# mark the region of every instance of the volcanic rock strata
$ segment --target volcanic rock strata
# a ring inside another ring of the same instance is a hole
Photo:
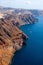
[[[24,40],[26,40],[29,37],[23,33],[19,28],[20,25],[31,24],[34,23],[36,21],[36,18],[33,16],[33,14],[29,12],[21,10],[20,12],[17,13],[18,10],[16,10],[16,12],[15,12],[14,11],[12,12],[12,10],[8,10],[6,11],[6,8],[5,11],[3,11],[4,9],[3,10],[0,9],[3,12],[0,12],[0,65],[10,65],[11,60],[14,54],[17,50],[19,50],[23,45],[24,44]],[[10,12],[11,11],[11,12]],[[4,12],[4,13],[3,13]]]
[[[4,19],[0,19],[0,65],[9,65],[10,62],[14,52],[17,50],[18,50],[22,47],[23,43],[23,37],[22,39],[23,35],[23,32],[20,30],[14,25],[13,24],[10,20],[4,21],[2,20]]]

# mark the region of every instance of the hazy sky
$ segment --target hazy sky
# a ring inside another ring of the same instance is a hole
[[[32,9],[43,9],[43,0],[0,0],[0,6],[11,7],[15,8],[19,8]]]

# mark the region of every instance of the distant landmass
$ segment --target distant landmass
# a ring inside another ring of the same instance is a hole
[[[19,9],[15,8],[7,7],[0,6],[0,12],[4,13],[9,11],[14,13],[15,14],[20,13],[21,11],[21,13],[25,12],[29,12],[35,15],[43,15],[43,10],[35,10],[29,9],[31,10],[27,9],[23,9],[17,8]]]

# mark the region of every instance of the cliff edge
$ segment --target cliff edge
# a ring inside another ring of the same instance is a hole
[[[25,12],[21,13],[23,12],[19,13],[21,12],[17,13],[16,11],[16,13],[12,12],[12,13],[9,11],[8,10],[6,14],[6,12],[2,13],[0,13],[0,65],[10,65],[10,62],[14,53],[22,47],[24,43],[24,38],[25,40],[29,37],[23,33],[19,28],[20,25],[29,24],[34,23],[36,20],[32,15],[31,13],[29,14]],[[18,11],[18,10],[17,9],[17,11]],[[9,12],[11,13],[8,13]]]
[[[0,19],[0,65],[9,65],[10,62],[14,52],[22,47],[23,43],[23,37],[22,39],[23,32],[16,27],[18,26],[13,25],[13,23],[9,20],[5,21],[2,19]]]

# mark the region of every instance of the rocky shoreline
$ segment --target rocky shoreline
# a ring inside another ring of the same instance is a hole
[[[15,13],[13,12],[8,11],[7,13],[5,12],[4,13],[0,13],[0,65],[10,65],[11,60],[15,52],[18,50],[22,48],[23,45],[25,45],[25,43],[24,40],[27,40],[28,39],[28,36],[25,33],[23,33],[24,32],[19,29],[19,26],[21,26],[21,25],[31,24],[34,23],[36,21],[36,18],[33,17],[32,14],[29,12],[29,13],[27,13],[24,11],[20,13],[17,13],[15,12]],[[9,14],[8,12],[10,12]],[[16,13],[16,14],[15,13]]]
[[[27,38],[27,36],[20,30],[18,30],[20,29],[16,27],[18,26],[14,26],[11,21],[7,20],[6,22],[3,22],[1,18],[0,20],[0,65],[9,65],[10,62],[12,58],[13,54],[14,52],[15,54],[15,51],[20,49],[23,45],[24,40],[23,42],[24,36],[26,40]]]

